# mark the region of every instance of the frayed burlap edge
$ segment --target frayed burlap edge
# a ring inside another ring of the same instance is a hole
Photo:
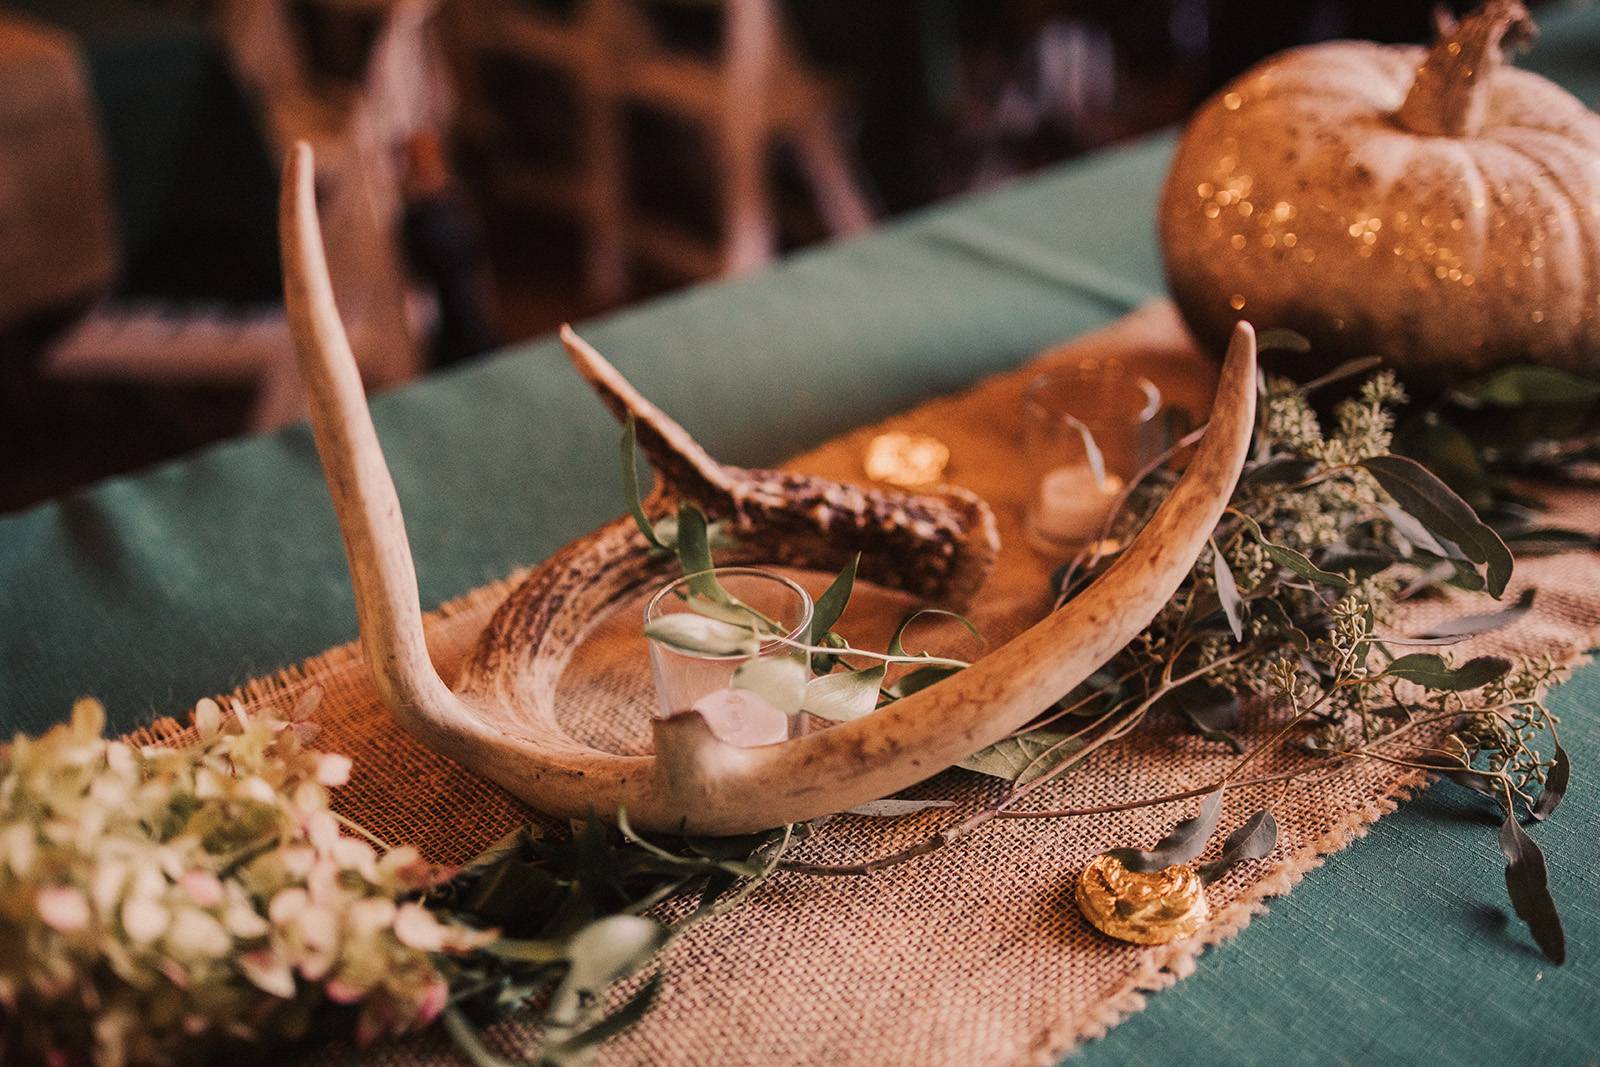
[[[1067,1025],[1053,1028],[1036,1042],[1029,1055],[1028,1067],[1054,1067],[1084,1043],[1101,1039],[1123,1021],[1145,1008],[1148,994],[1169,988],[1193,973],[1198,959],[1207,949],[1231,941],[1258,916],[1268,913],[1267,901],[1288,895],[1309,873],[1362,837],[1382,818],[1437,780],[1437,774],[1413,770],[1399,777],[1386,791],[1359,810],[1350,812],[1329,831],[1280,862],[1240,898],[1218,913],[1201,932],[1188,939],[1151,949],[1138,972],[1091,1011]],[[1591,653],[1582,650],[1565,659],[1564,666],[1571,670],[1592,660]],[[1600,644],[1600,626],[1586,631],[1586,645]]]
[[[1230,941],[1247,927],[1256,916],[1268,913],[1267,901],[1290,893],[1310,872],[1321,866],[1326,859],[1365,835],[1374,824],[1432,781],[1434,775],[1415,771],[1395,782],[1384,794],[1360,810],[1349,813],[1335,828],[1278,864],[1239,899],[1220,911],[1198,935],[1149,950],[1142,966],[1121,989],[1107,997],[1086,1014],[1044,1034],[1029,1052],[1028,1067],[1053,1067],[1085,1042],[1101,1039],[1119,1024],[1146,1007],[1148,995],[1168,988],[1195,972],[1197,958],[1211,947]]]

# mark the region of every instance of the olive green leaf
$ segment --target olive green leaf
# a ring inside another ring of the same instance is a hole
[[[1224,790],[1219,788],[1205,795],[1197,814],[1176,824],[1173,830],[1152,849],[1147,851],[1129,848],[1108,849],[1107,854],[1117,859],[1131,871],[1145,873],[1158,871],[1174,865],[1191,861],[1202,853],[1214,832],[1221,813],[1221,806]]]
[[[1422,685],[1430,689],[1452,691],[1466,691],[1479,688],[1504,676],[1512,667],[1511,660],[1497,656],[1482,656],[1473,658],[1458,667],[1452,667],[1443,657],[1433,653],[1414,653],[1394,659],[1383,672],[1384,676],[1399,678]]]
[[[811,679],[805,688],[802,710],[831,721],[842,722],[853,720],[871,712],[876,708],[880,689],[887,674],[887,664],[880,664],[858,670],[831,674]]]
[[[1513,569],[1513,558],[1498,534],[1481,520],[1470,506],[1435,475],[1414,460],[1394,455],[1381,455],[1362,460],[1361,464],[1398,505],[1432,533],[1455,544],[1469,560],[1484,567],[1485,587],[1497,598],[1503,593]]]
[[[1542,852],[1520,825],[1514,813],[1510,813],[1502,825],[1499,836],[1500,849],[1507,863],[1505,877],[1508,893],[1517,916],[1525,922],[1545,957],[1558,966],[1565,961],[1565,941],[1562,923],[1548,885],[1547,867]]]
[[[636,449],[636,424],[633,416],[629,415],[625,421],[620,448],[625,497],[628,509],[638,529],[655,548],[666,550],[670,548],[657,534],[643,508],[639,488]]]

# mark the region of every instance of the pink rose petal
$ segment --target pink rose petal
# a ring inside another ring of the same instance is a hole
[[[714,736],[725,743],[739,747],[751,747],[776,743],[788,739],[789,717],[753,692],[740,689],[720,689],[707,694],[696,701],[691,710],[701,715]]]

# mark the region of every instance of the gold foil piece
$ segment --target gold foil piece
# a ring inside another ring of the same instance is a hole
[[[1198,873],[1189,865],[1176,865],[1157,872],[1141,873],[1130,871],[1108,852],[1092,859],[1078,879],[1075,898],[1080,911],[1095,928],[1112,938],[1144,945],[1163,944],[1193,935],[1209,917],[1209,905]]]
[[[872,480],[904,488],[916,488],[940,481],[950,457],[949,447],[929,435],[889,432],[874,437],[869,444],[864,459],[865,472]]]

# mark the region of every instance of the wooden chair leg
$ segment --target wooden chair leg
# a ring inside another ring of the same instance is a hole
[[[738,274],[766,265],[776,255],[777,238],[767,180],[767,106],[778,37],[777,14],[772,0],[728,0],[724,10],[725,90],[719,144],[723,174],[722,203],[724,232],[723,261],[725,273]]]
[[[845,151],[826,114],[819,113],[814,119],[794,132],[793,139],[798,161],[806,176],[816,198],[818,210],[830,232],[835,235],[849,235],[866,231],[874,225],[874,214],[855,180]]]
[[[604,304],[619,303],[627,293],[629,282],[626,189],[626,157],[620,101],[610,91],[591,92],[586,105],[587,205],[585,224],[588,233],[585,254],[585,286],[592,298]]]

